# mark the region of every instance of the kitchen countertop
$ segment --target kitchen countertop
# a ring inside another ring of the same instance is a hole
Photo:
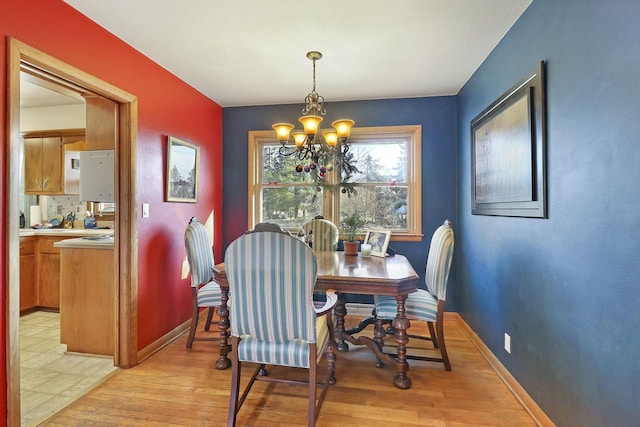
[[[108,234],[113,234],[114,230],[112,229],[89,229],[77,228],[73,229],[57,228],[41,229],[25,228],[19,230],[19,237],[34,236],[67,236],[71,237],[82,236],[88,236]]]
[[[54,243],[54,247],[57,247],[62,249],[67,248],[76,249],[80,248],[89,249],[113,249],[114,245],[114,240],[113,236],[101,238],[101,235],[94,236],[87,236],[95,239],[78,238],[74,238],[62,240],[58,242]],[[100,230],[103,231],[112,231],[112,230]]]

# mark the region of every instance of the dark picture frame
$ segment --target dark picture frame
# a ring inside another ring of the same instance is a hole
[[[388,247],[390,240],[391,234],[391,230],[381,230],[369,229],[366,233],[364,243],[371,245],[371,255],[381,257],[385,257]]]
[[[193,203],[197,202],[198,178],[200,154],[200,148],[196,145],[182,140],[172,136],[168,136],[167,145],[166,195],[165,200],[171,202],[186,202]]]
[[[471,121],[472,157],[471,161],[472,179],[471,185],[472,205],[472,214],[546,218],[546,126],[544,60],[538,66],[496,100]]]

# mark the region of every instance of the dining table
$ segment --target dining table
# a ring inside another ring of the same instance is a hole
[[[378,257],[374,256],[363,257],[361,253],[346,256],[344,251],[323,251],[315,253],[317,261],[317,276],[315,288],[318,291],[334,290],[338,296],[338,301],[334,309],[336,321],[335,330],[335,337],[339,351],[348,351],[349,347],[347,343],[357,346],[366,346],[374,353],[377,359],[376,366],[381,367],[385,361],[395,368],[394,385],[401,389],[411,388],[411,381],[407,374],[409,368],[406,355],[406,346],[409,340],[407,333],[411,323],[405,314],[405,302],[408,294],[416,291],[419,277],[405,256],[397,254],[392,256]],[[368,325],[376,323],[373,316],[365,319],[355,328],[345,329],[345,318],[347,314],[346,299],[347,294],[394,296],[397,301],[397,313],[391,324],[397,349],[394,354],[383,351],[383,338],[385,334],[380,323],[376,325],[374,339],[359,333]],[[222,292],[222,300],[219,309],[220,353],[216,363],[216,369],[228,369],[231,365],[231,361],[227,356],[231,350],[228,340],[229,336],[229,311],[228,307],[229,289],[223,262],[214,266],[214,280],[220,285]]]

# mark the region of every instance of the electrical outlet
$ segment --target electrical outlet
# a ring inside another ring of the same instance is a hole
[[[149,216],[149,204],[147,203],[143,203],[142,206],[142,218],[148,218]]]
[[[57,214],[62,214],[63,212],[63,206],[61,205],[57,205],[57,209],[56,210]]]
[[[504,347],[507,352],[507,353],[511,353],[511,339],[509,334],[505,333],[504,336]]]

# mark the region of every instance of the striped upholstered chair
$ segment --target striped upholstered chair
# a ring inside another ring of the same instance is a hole
[[[309,379],[303,383],[308,385],[308,426],[314,425],[329,385],[335,383],[335,345],[331,312],[337,300],[335,293],[327,292],[327,301],[322,308],[316,308],[313,299],[317,270],[316,259],[312,250],[300,240],[287,234],[277,232],[263,231],[244,234],[230,244],[225,254],[225,268],[233,303],[230,308],[232,379],[228,420],[228,426],[235,426],[236,417],[254,381],[293,382],[285,379],[268,377],[265,368],[268,364],[309,369]],[[257,363],[257,368],[239,398],[242,362]],[[326,380],[320,384],[317,380],[317,365],[325,351],[328,364]],[[319,384],[323,386],[317,398],[317,389]]]
[[[434,233],[432,237],[429,250],[425,276],[426,290],[420,289],[416,292],[409,294],[405,303],[406,317],[413,321],[426,321],[429,328],[430,336],[426,337],[409,335],[410,338],[419,338],[432,341],[435,348],[439,348],[441,354],[440,358],[427,357],[408,354],[407,358],[430,361],[443,362],[447,371],[451,371],[451,366],[446,349],[443,325],[443,317],[445,304],[447,283],[451,264],[454,246],[454,235],[451,222],[447,219]],[[383,296],[374,296],[377,333],[384,335],[383,324],[395,318],[397,310],[397,302],[395,297]],[[437,333],[434,329],[435,322]]]
[[[325,219],[314,219],[301,226],[308,241],[311,238],[311,246],[314,251],[336,251],[339,238],[339,231],[335,224]]]
[[[203,341],[217,340],[219,337],[195,337],[200,312],[200,308],[208,308],[208,312],[205,330],[209,331],[211,325],[215,307],[221,306],[221,290],[219,285],[213,281],[213,265],[214,265],[212,244],[206,229],[194,216],[190,221],[185,233],[185,245],[190,271],[192,295],[192,317],[189,335],[187,341],[187,348],[191,348],[194,340]]]

